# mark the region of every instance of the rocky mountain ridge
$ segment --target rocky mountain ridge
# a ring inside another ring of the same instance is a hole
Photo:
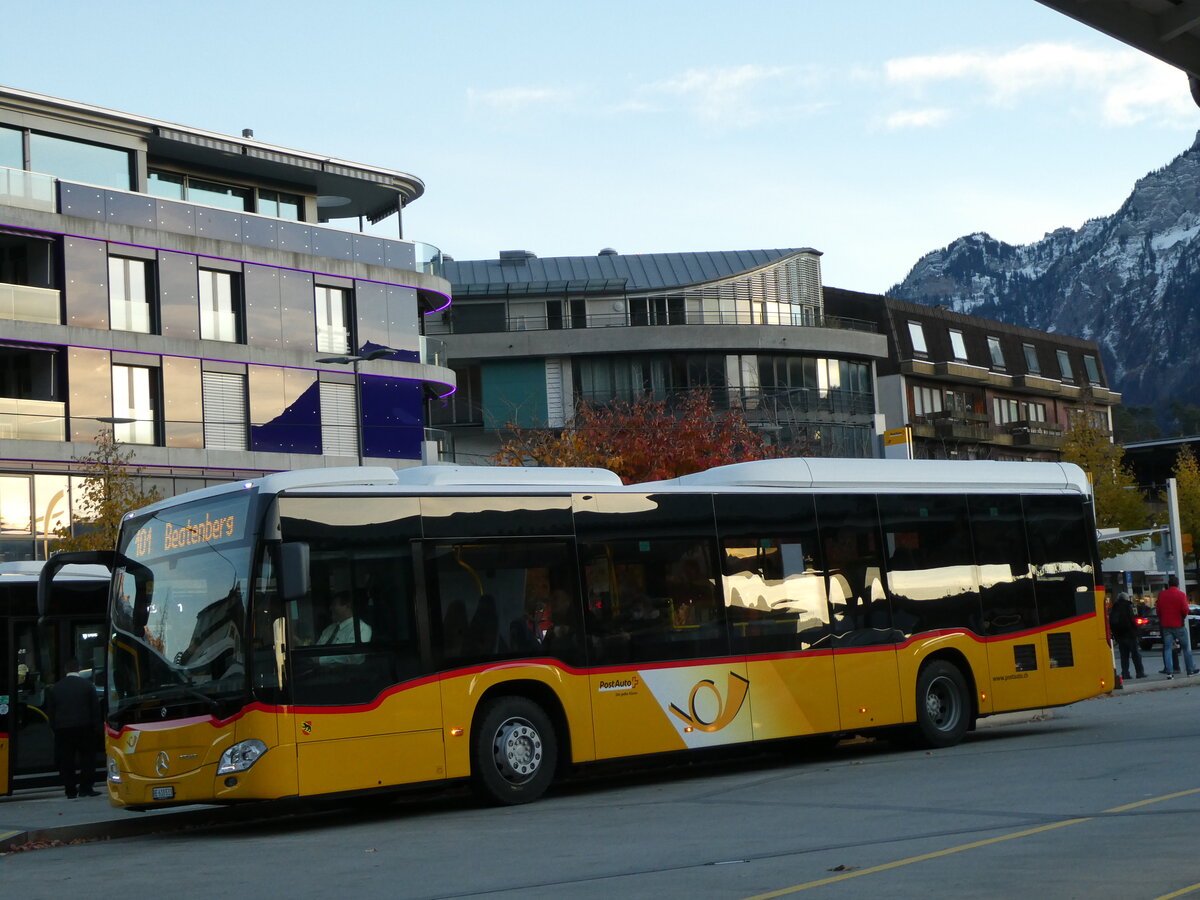
[[[1170,163],[1138,180],[1124,204],[1110,216],[1089,220],[1080,229],[1061,228],[1032,243],[1018,246],[998,241],[984,233],[969,234],[921,258],[901,283],[887,291],[892,296],[1015,324],[1095,340],[1101,349],[1110,387],[1121,392],[1127,407],[1149,406],[1164,420],[1173,401],[1200,405],[1195,389],[1200,382],[1200,133],[1195,143]]]

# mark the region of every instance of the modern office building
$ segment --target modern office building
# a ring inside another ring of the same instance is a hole
[[[264,144],[247,132],[235,137],[0,87],[0,560],[43,557],[49,532],[70,519],[73,481],[100,428],[111,427],[118,441],[132,446],[146,482],[168,496],[210,483],[292,468],[368,463],[409,466],[438,455],[426,429],[426,399],[451,392],[455,380],[424,336],[424,318],[449,304],[449,284],[440,274],[440,255],[434,247],[404,239],[361,233],[362,222],[401,221],[402,209],[423,194],[423,184],[411,175]]]
[[[445,275],[453,284],[454,306],[429,321],[429,333],[444,338],[459,388],[443,409],[431,408],[431,422],[452,432],[459,462],[482,463],[498,448],[506,425],[560,427],[570,418],[578,399],[600,404],[646,397],[665,399],[697,386],[710,389],[716,406],[741,408],[751,424],[800,453],[867,458],[876,454],[877,423],[873,366],[887,356],[887,340],[875,321],[832,315],[824,303],[818,250],[801,248],[700,253],[622,255],[608,248],[593,256],[539,258],[529,251],[503,251],[497,259],[445,262]]]
[[[838,314],[872,321],[888,339],[888,354],[876,367],[876,395],[887,429],[908,428],[912,455],[919,458],[1059,460],[1065,434],[1075,412],[1084,412],[1101,431],[1112,434],[1111,408],[1120,403],[1120,394],[1110,389],[1096,342],[1007,324],[888,297],[826,287],[826,307]]]

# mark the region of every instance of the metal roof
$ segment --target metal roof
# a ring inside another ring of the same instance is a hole
[[[625,255],[605,252],[594,256],[553,257],[542,259],[523,251],[506,251],[496,259],[445,262],[443,276],[452,282],[454,295],[562,292],[644,291],[669,289],[719,280],[752,270],[802,252],[817,252],[807,248],[693,252]]]

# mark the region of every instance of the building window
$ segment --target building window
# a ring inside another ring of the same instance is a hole
[[[109,257],[109,270],[110,329],[151,334],[152,329],[151,314],[149,265],[147,261],[115,257]]]
[[[319,382],[322,444],[322,455],[358,457],[358,415],[355,386],[351,384]]]
[[[1046,407],[1044,403],[1039,403],[1006,398],[995,397],[994,402],[995,423],[1002,425],[1010,424],[1016,422],[1044,423],[1046,419]]]
[[[1040,374],[1041,370],[1036,348],[1033,344],[1025,343],[1023,346],[1024,357],[1028,373],[1033,374]]]
[[[303,200],[301,196],[272,190],[226,184],[167,171],[149,171],[148,193],[158,197],[207,205],[240,212],[256,212],[262,215],[297,221],[302,219]]]
[[[5,127],[0,127],[0,166],[13,169],[24,169],[23,133],[19,130]]]
[[[199,269],[201,339],[240,342],[240,294],[237,276],[231,273],[205,269]]]
[[[114,436],[117,442],[152,445],[156,443],[156,409],[154,385],[154,372],[151,368],[136,366],[112,365],[112,397],[114,418],[121,421],[114,423]]]
[[[908,328],[914,353],[927,354],[927,347],[923,327],[921,323],[913,321],[908,321]]]
[[[1056,353],[1061,375],[1061,380],[1065,382],[1074,380],[1072,368],[1070,362],[1068,351],[1060,349]]]
[[[940,389],[917,386],[913,386],[913,413],[917,416],[926,416],[943,411],[943,396]]]
[[[953,356],[955,360],[962,361],[967,361],[967,353],[963,333],[959,330],[951,329],[949,332]]]
[[[129,151],[74,140],[57,136],[31,133],[29,137],[29,170],[66,180],[128,191],[132,189],[131,156]]]
[[[1101,382],[1097,358],[1090,354],[1084,356],[1084,363],[1089,383],[1095,385],[1100,384]]]
[[[301,219],[302,200],[300,196],[269,190],[260,189],[257,193],[257,212],[261,215],[296,221]]]
[[[987,342],[991,360],[993,366],[1001,369],[1005,368],[1005,360],[1000,340],[998,337],[988,335]]]
[[[319,286],[315,287],[315,296],[317,331],[317,351],[327,353],[346,353],[350,350],[349,315],[349,291],[337,288]]]
[[[205,448],[243,451],[247,449],[247,399],[246,376],[234,373],[204,372],[202,376],[203,396],[203,427]]]

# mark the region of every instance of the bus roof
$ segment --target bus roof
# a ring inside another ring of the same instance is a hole
[[[1061,463],[978,460],[905,460],[817,458],[787,458],[732,464],[656,483],[655,486],[677,485],[688,488],[794,488],[836,490],[913,492],[946,490],[980,492],[1026,490],[1045,490],[1091,493],[1086,474],[1075,464]]]
[[[1091,491],[1084,471],[1072,464],[1046,462],[821,458],[788,458],[731,464],[668,480],[624,485],[615,473],[600,468],[512,467],[429,465],[396,470],[382,467],[341,467],[302,469],[271,474],[255,480],[217,485],[160,501],[128,515],[134,515],[256,487],[265,494],[297,491],[348,494],[365,489],[382,493],[509,493],[562,494],[580,491],[620,492],[742,492],[756,489],[873,492],[1063,492],[1087,494]]]

